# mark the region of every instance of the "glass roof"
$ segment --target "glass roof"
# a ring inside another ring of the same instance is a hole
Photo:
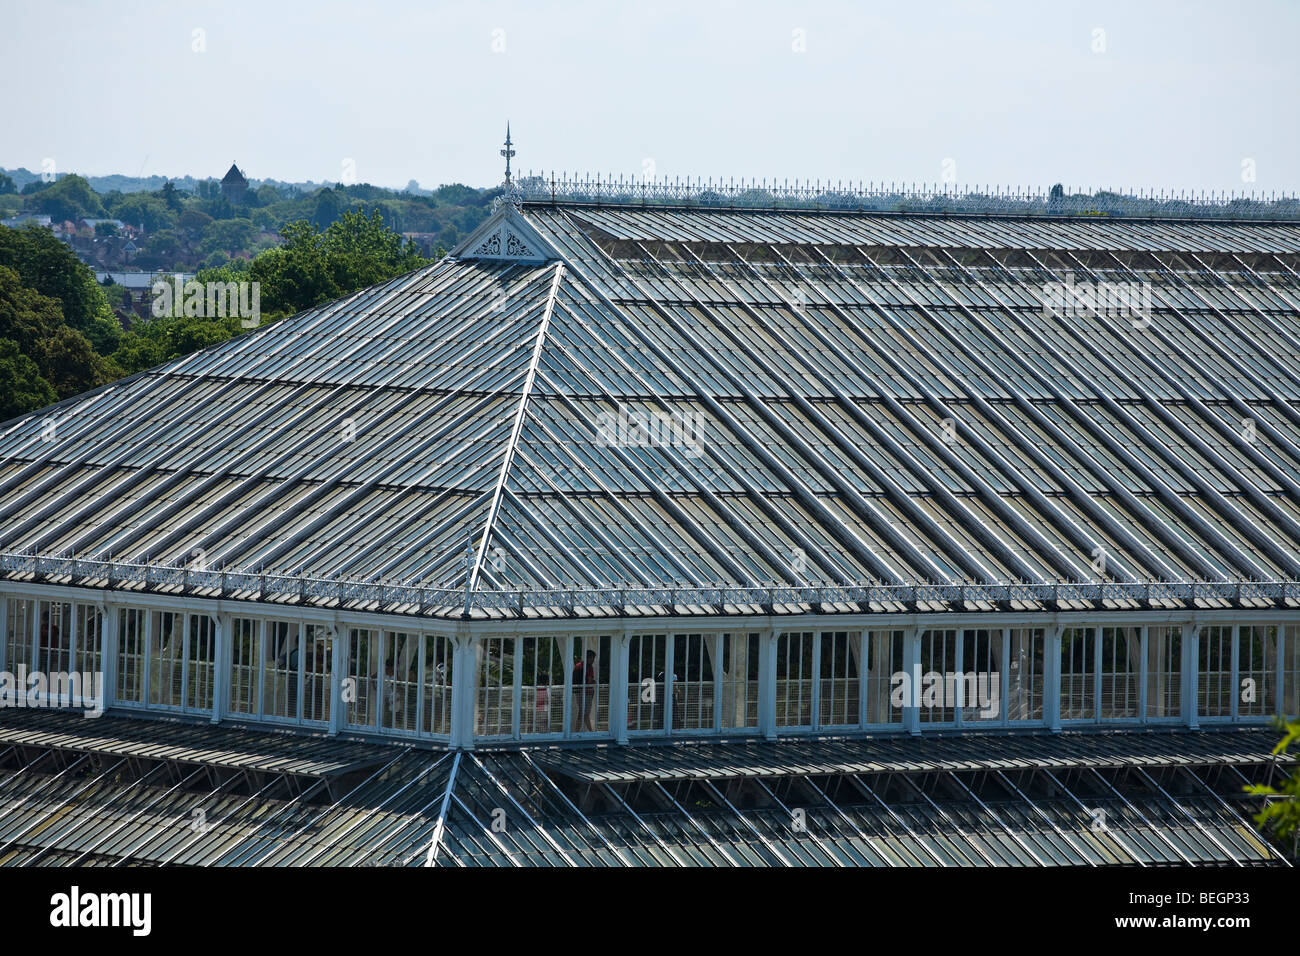
[[[521,217],[552,250],[547,263],[454,258],[0,426],[0,550],[177,564],[202,551],[208,567],[464,588],[482,592],[576,588],[979,582],[1300,580],[1300,225],[1213,221],[1069,220],[744,211],[712,211],[526,204]]]
[[[1258,836],[1249,819],[1257,803],[1241,787],[1268,774],[1273,736],[1269,730],[939,738],[749,742],[641,747],[449,753],[307,736],[104,717],[89,736],[78,716],[24,711],[0,733],[8,745],[0,755],[0,865],[449,866],[836,866],[1287,865],[1284,856]]]

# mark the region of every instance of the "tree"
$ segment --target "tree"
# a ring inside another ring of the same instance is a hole
[[[197,241],[202,239],[211,225],[215,221],[213,217],[197,209],[186,209],[178,218],[177,227]]]
[[[261,206],[269,205],[281,201],[282,197],[279,191],[273,186],[269,184],[264,184],[255,191],[256,205]]]
[[[1292,841],[1292,856],[1296,855],[1297,848],[1300,844],[1300,768],[1295,768],[1277,788],[1267,785],[1251,785],[1244,788],[1247,792],[1273,799],[1253,818],[1262,831],[1271,830],[1281,841]],[[1274,749],[1273,754],[1278,755],[1286,753],[1290,745],[1300,739],[1300,720],[1292,722],[1279,722],[1285,735]]]
[[[319,228],[325,228],[337,220],[347,201],[346,196],[341,191],[325,188],[318,194],[314,213],[312,219],[313,224]]]
[[[375,284],[429,264],[415,245],[403,242],[402,237],[385,226],[382,215],[376,210],[369,217],[359,212],[348,212],[322,232],[305,219],[283,226],[283,244],[257,255],[245,269],[237,268],[235,263],[200,272],[196,279],[201,282],[258,281],[262,314],[272,317],[295,313],[324,303],[361,288]]]
[[[71,396],[118,377],[120,370],[102,358],[82,333],[67,326],[57,301],[23,285],[19,273],[12,269],[0,267],[0,338],[14,342],[35,364],[42,379],[49,384],[60,398]]]
[[[368,218],[362,212],[346,212],[323,233],[323,244],[335,285],[347,292],[380,282],[428,264],[414,245],[404,244],[401,235],[388,228],[380,211],[376,208]]]
[[[183,208],[183,204],[179,194],[172,182],[169,180],[164,183],[159,195],[162,200],[169,209],[173,212],[179,214]]]
[[[142,193],[135,193],[124,196],[119,204],[112,210],[115,217],[128,224],[141,228],[147,233],[153,233],[174,227],[177,221],[177,214],[170,209],[166,202],[156,196]]]
[[[37,364],[60,398],[70,397],[120,377],[122,371],[97,353],[85,336],[65,325],[57,331],[53,337],[45,341]]]
[[[23,285],[58,301],[64,319],[70,327],[86,333],[101,351],[112,351],[121,330],[91,269],[79,260],[75,253],[48,230],[29,224],[18,229],[0,228],[0,265],[17,271]]]
[[[22,352],[18,344],[12,340],[0,338],[0,421],[5,421],[25,413],[54,403],[57,397],[51,385],[41,375],[36,363]]]
[[[206,230],[203,238],[197,247],[200,255],[205,256],[214,251],[221,250],[229,255],[248,250],[256,237],[256,231],[250,219],[236,219],[213,221]]]
[[[68,174],[32,197],[28,202],[28,206],[32,211],[49,215],[56,220],[76,220],[82,218],[96,218],[104,216],[104,208],[98,196],[83,177]]]
[[[0,195],[16,193],[17,189],[14,181],[11,177],[4,173],[0,172]]]

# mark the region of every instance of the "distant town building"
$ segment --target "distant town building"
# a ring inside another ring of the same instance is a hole
[[[239,203],[245,200],[249,185],[247,180],[234,162],[221,181],[221,188],[222,196],[232,203]]]
[[[84,218],[77,221],[77,225],[82,228],[87,228],[93,231],[97,236],[103,231],[105,226],[112,226],[118,235],[126,235],[128,228],[127,224],[120,219],[104,218]]]
[[[35,223],[36,225],[48,228],[51,227],[52,219],[50,215],[40,215],[28,213],[24,213],[11,218],[0,220],[0,225],[12,228],[18,228],[30,222]]]

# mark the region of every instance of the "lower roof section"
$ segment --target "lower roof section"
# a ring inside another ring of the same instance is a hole
[[[1291,865],[1284,852],[1259,836],[1250,820],[1258,801],[1242,792],[1244,784],[1270,780],[1290,765],[1270,755],[1276,734],[1260,730],[951,737],[902,741],[877,739],[484,752],[438,752],[398,746],[105,717],[74,728],[67,716],[10,711],[0,729],[0,865],[193,865],[916,866]]]
[[[1266,760],[1277,736],[1273,731],[1256,729],[1210,733],[1192,732],[1095,733],[927,736],[914,738],[883,737],[853,740],[722,741],[674,746],[624,747],[543,752],[536,759],[550,771],[584,783],[628,783],[653,780],[713,780],[846,774],[1025,771],[1029,770],[1114,769],[1218,765],[1255,766]]]

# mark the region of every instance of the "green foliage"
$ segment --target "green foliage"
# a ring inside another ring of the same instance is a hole
[[[1270,802],[1253,818],[1262,831],[1271,831],[1282,841],[1292,840],[1293,849],[1300,840],[1300,767],[1296,767],[1277,788],[1267,785],[1253,785],[1243,788],[1249,793],[1270,798]],[[1300,739],[1300,720],[1285,722],[1278,720],[1278,725],[1285,735],[1272,752],[1276,755],[1286,753],[1291,745]]]
[[[178,214],[170,208],[164,200],[153,195],[136,193],[123,196],[111,209],[112,217],[138,228],[143,228],[147,234],[173,228],[177,224]]]
[[[205,256],[219,250],[226,253],[228,257],[251,247],[257,235],[257,230],[249,219],[239,218],[213,222],[205,231],[204,237],[197,247],[199,254]]]
[[[22,284],[58,301],[64,318],[72,328],[88,333],[98,326],[97,334],[110,334],[97,319],[116,325],[103,290],[95,280],[94,272],[77,258],[76,254],[48,230],[32,224],[27,224],[18,229],[0,228],[0,265],[15,270],[22,280]]]
[[[41,204],[60,217],[75,204],[75,218],[116,218],[145,231],[134,266],[170,271],[198,267],[198,281],[258,282],[263,323],[304,310],[429,264],[416,245],[404,242],[398,228],[433,234],[439,250],[478,225],[487,214],[487,194],[464,186],[445,187],[431,195],[414,196],[367,185],[326,187],[305,192],[293,186],[263,184],[238,211],[220,195],[215,183],[197,183],[198,191],[190,194],[165,181],[157,192],[86,194],[86,179],[67,175],[54,184],[32,179],[21,197],[0,195],[0,207]],[[19,229],[0,228],[0,404],[6,418],[221,342],[246,331],[238,317],[144,317],[125,332],[113,311],[128,312],[131,299],[124,288],[96,283],[93,271],[50,231],[32,224]]]
[[[199,239],[206,235],[208,230],[215,221],[213,217],[196,208],[188,208],[178,217],[177,228],[189,236]]]
[[[35,362],[21,351],[19,344],[9,339],[0,338],[0,421],[9,420],[27,411],[52,404],[57,399],[54,390],[42,376]]]
[[[429,264],[414,246],[403,244],[402,237],[387,226],[379,210],[374,210],[368,218],[362,212],[348,212],[325,230],[323,244],[335,282],[343,290],[350,291],[386,280]]]
[[[159,193],[159,197],[172,212],[179,214],[183,208],[182,202],[179,194],[174,185],[171,181],[166,181]]]
[[[82,176],[68,175],[59,179],[48,187],[33,195],[27,204],[30,211],[49,215],[57,221],[104,217],[105,210],[98,196]]]
[[[367,216],[359,212],[346,212],[323,231],[305,220],[288,224],[282,229],[283,244],[258,255],[245,269],[231,265],[198,273],[198,281],[258,281],[263,314],[274,316],[292,314],[429,264],[416,247],[404,243],[401,236],[387,228],[378,209]]]
[[[13,342],[32,360],[41,378],[61,399],[113,380],[121,370],[102,358],[83,334],[67,325],[57,301],[23,285],[19,272],[0,266],[0,338]]]
[[[0,195],[9,194],[17,193],[17,188],[13,179],[6,174],[0,172]]]

